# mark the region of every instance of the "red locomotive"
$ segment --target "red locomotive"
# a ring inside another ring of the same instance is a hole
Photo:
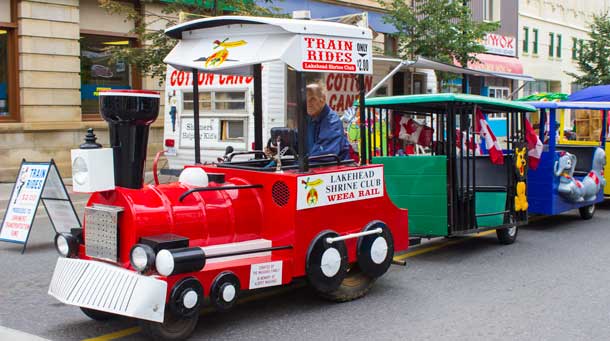
[[[86,207],[84,228],[57,235],[55,243],[60,254],[49,290],[50,294],[65,303],[78,306],[93,319],[105,319],[118,314],[138,318],[145,332],[163,339],[183,339],[193,332],[205,297],[218,310],[230,309],[243,291],[288,284],[296,278],[303,278],[323,296],[340,302],[362,297],[376,278],[384,274],[392,262],[394,253],[408,248],[407,211],[396,208],[386,193],[382,166],[359,166],[350,161],[340,161],[331,155],[308,159],[305,145],[304,80],[301,73],[308,64],[294,61],[293,56],[269,57],[284,60],[297,69],[300,142],[292,156],[276,156],[272,161],[259,151],[250,152],[252,159],[236,161],[229,154],[223,162],[211,165],[199,165],[199,140],[195,139],[195,165],[184,168],[177,183],[142,185],[149,125],[157,118],[160,97],[155,93],[117,90],[100,93],[101,114],[109,124],[111,148],[98,148],[88,143],[73,152],[74,189],[93,193]],[[182,39],[168,59],[173,66],[191,70],[196,80],[200,69],[242,70],[245,65],[254,75],[255,150],[262,149],[260,60],[253,62],[247,54],[230,53],[226,59],[210,63],[188,54],[200,40],[215,41],[215,37],[203,33],[224,29],[225,41],[241,41],[240,34],[250,33],[246,40],[258,51],[270,51],[265,42],[283,40],[294,54],[294,46],[306,48],[311,39],[330,39],[328,31],[340,36],[344,48],[353,44],[354,72],[361,81],[370,70],[355,64],[358,53],[367,53],[370,60],[371,30],[341,24],[309,22],[285,19],[218,17],[187,23],[168,30],[168,34]],[[290,145],[294,131],[278,129],[277,142]],[[113,165],[91,166],[93,161],[112,155]],[[195,136],[199,135],[199,111],[194,105]],[[259,31],[266,35],[259,45],[252,33]],[[198,103],[197,82],[194,82],[194,101]],[[171,59],[180,52],[183,64]],[[223,61],[233,65],[223,69]]]

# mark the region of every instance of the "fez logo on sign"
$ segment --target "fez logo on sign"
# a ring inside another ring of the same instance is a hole
[[[304,187],[307,192],[306,201],[309,206],[313,206],[317,204],[319,199],[319,196],[317,191],[314,187],[324,184],[323,180],[319,179],[314,180],[310,182],[310,178],[307,178],[307,180],[301,180],[301,185],[304,185]]]
[[[302,46],[303,54],[302,69],[307,70],[334,71],[339,72],[362,72],[366,73],[370,72],[369,57],[371,51],[368,43],[344,39],[329,38],[321,37],[310,37],[306,36],[302,38]]]
[[[302,176],[298,178],[297,203],[297,210],[312,208],[337,204],[379,197],[383,196],[384,187],[382,167],[373,167],[371,168],[359,169],[340,172],[328,173],[312,176]]]
[[[229,59],[228,60],[229,50],[230,49],[246,45],[247,43],[245,40],[229,41],[229,38],[226,38],[222,41],[216,40],[212,43],[214,45],[212,50],[215,51],[211,55],[194,60],[197,61],[205,61],[204,67],[214,67],[222,65],[226,61],[237,61],[239,60]]]

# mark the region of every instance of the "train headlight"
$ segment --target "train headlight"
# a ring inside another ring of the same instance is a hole
[[[61,256],[66,257],[70,257],[75,256],[78,252],[78,240],[72,235],[68,233],[58,233],[56,236],[54,241],[56,249]]]
[[[156,268],[158,273],[164,276],[168,276],[172,274],[174,270],[174,259],[172,253],[168,250],[163,250],[159,251],[156,257]]]
[[[132,267],[136,270],[140,272],[146,272],[150,270],[155,263],[155,255],[154,250],[150,246],[143,244],[137,244],[132,247],[130,254],[130,260]]]
[[[88,181],[88,169],[87,164],[83,157],[75,157],[72,167],[73,179],[77,184],[81,185],[85,185]]]

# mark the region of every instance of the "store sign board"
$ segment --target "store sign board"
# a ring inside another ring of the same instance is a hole
[[[210,143],[219,141],[220,123],[219,119],[215,118],[200,118],[200,139],[202,143]],[[194,147],[194,138],[195,134],[194,129],[194,119],[191,117],[185,117],[181,120],[180,141],[180,147]]]
[[[370,41],[364,40],[332,37],[316,36],[301,36],[301,66],[303,71],[330,72],[372,74],[372,45]]]
[[[24,251],[31,231],[39,204],[42,201],[56,233],[69,232],[73,228],[79,228],[81,225],[72,203],[54,162],[28,162],[24,160],[20,167],[0,229],[0,240],[24,245],[22,253]]]
[[[505,36],[492,33],[488,33],[485,37],[482,43],[486,49],[487,52],[489,53],[508,56],[515,57],[517,52],[516,48],[517,44],[516,38],[512,36]]]

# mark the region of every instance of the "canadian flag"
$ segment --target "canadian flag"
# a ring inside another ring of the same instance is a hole
[[[477,131],[481,136],[485,142],[485,146],[488,151],[490,158],[491,162],[494,164],[500,165],[504,164],[504,159],[501,148],[495,136],[489,126],[481,110],[477,108],[476,113],[476,119],[478,123],[477,127]]]
[[[530,120],[525,119],[526,140],[527,144],[528,152],[528,160],[529,168],[533,170],[537,169],[543,150],[543,144],[539,137],[536,133],[529,121]]]

